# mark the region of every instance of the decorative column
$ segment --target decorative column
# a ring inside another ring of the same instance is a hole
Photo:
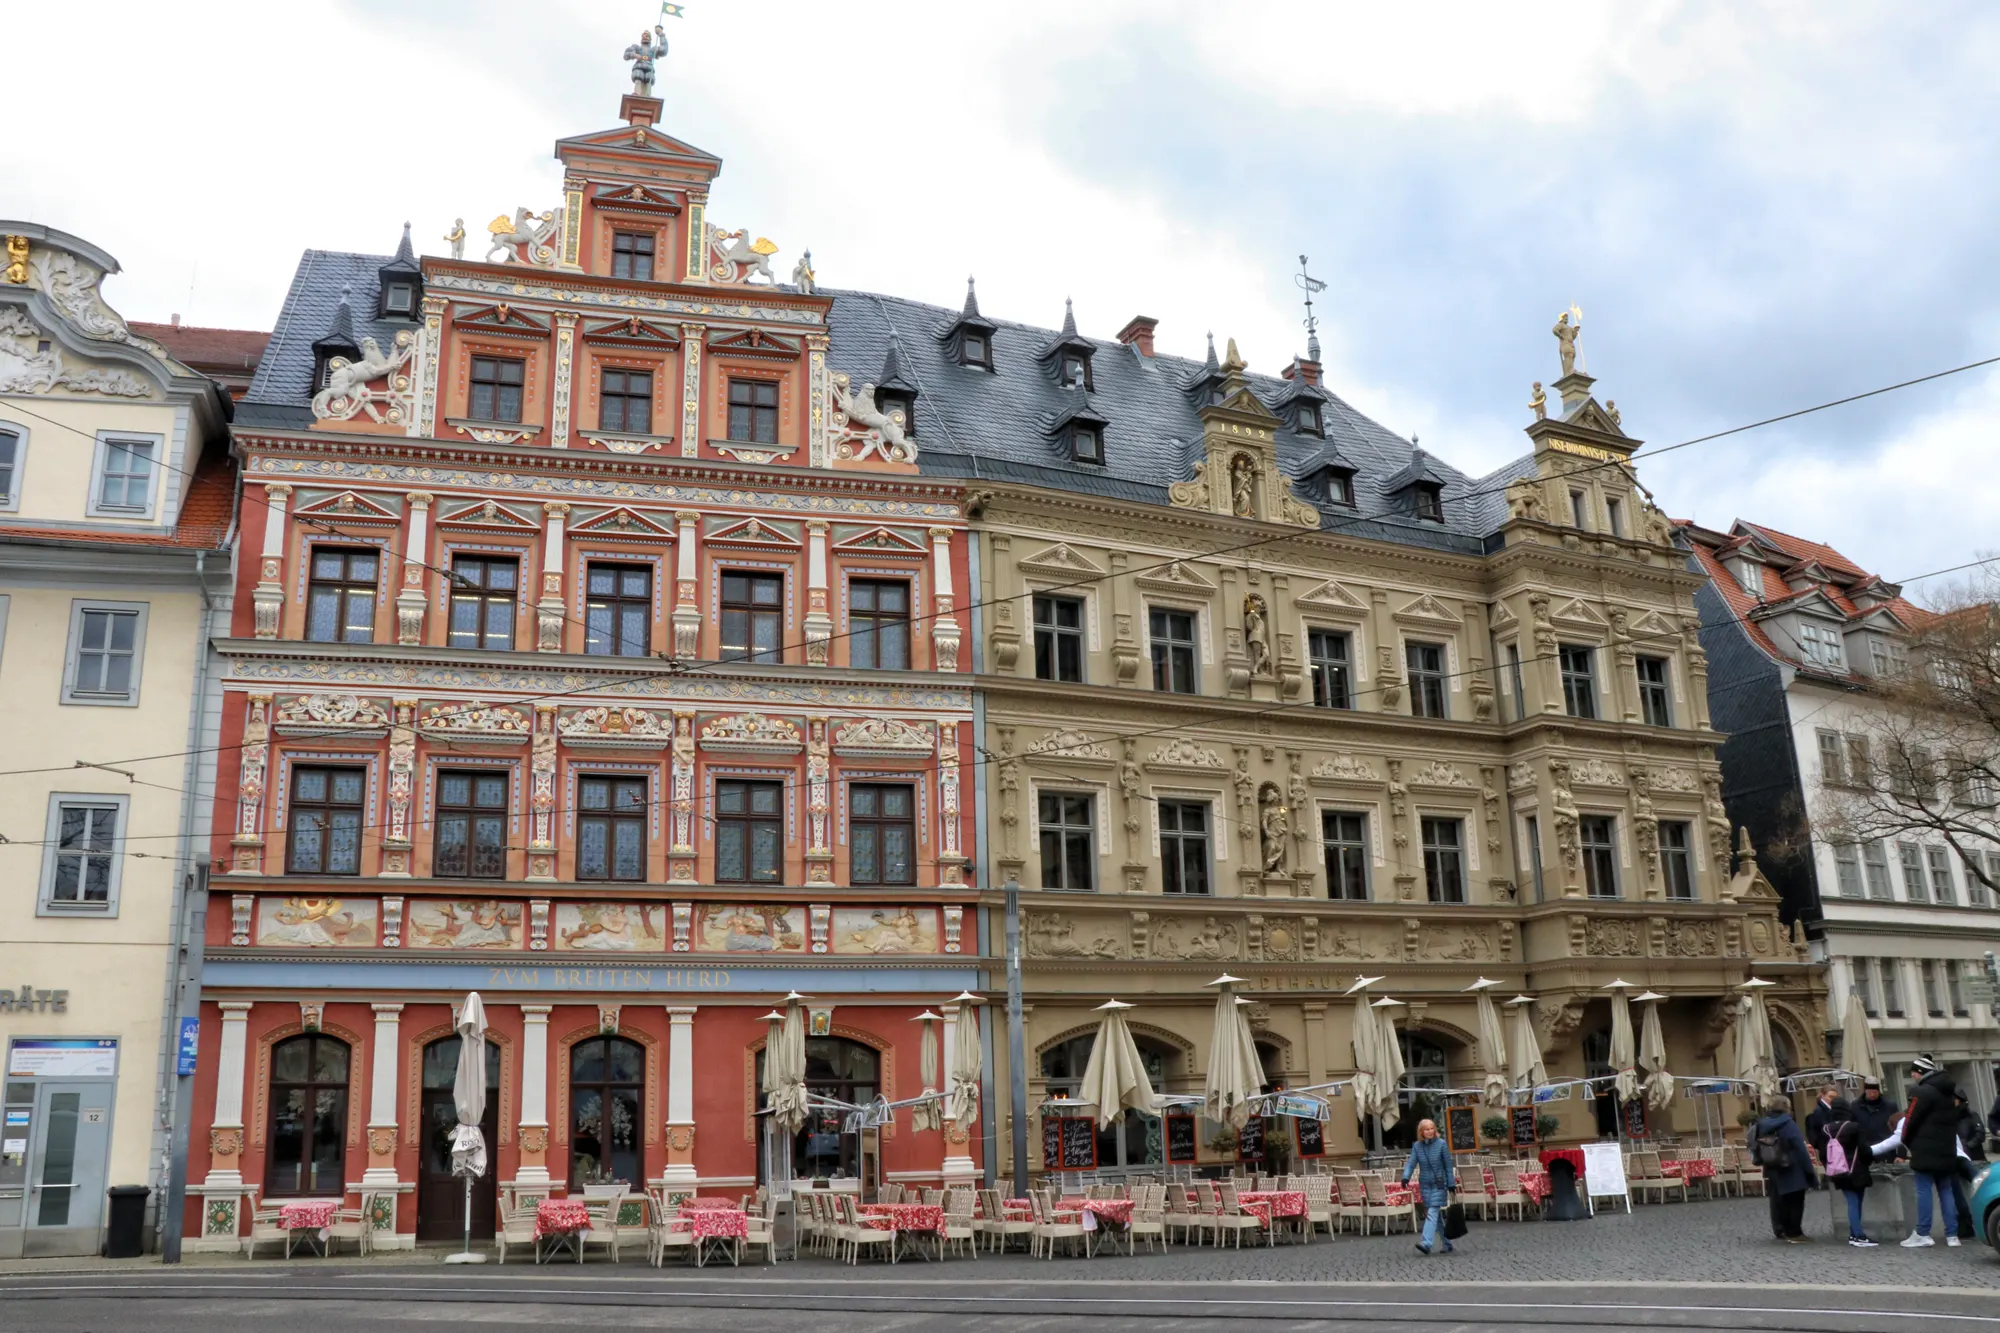
[[[955,1120],[947,1118],[942,1123],[943,1150],[942,1173],[946,1187],[968,1185],[979,1172],[968,1152],[970,1139],[969,1129],[959,1126]],[[955,1003],[944,1007],[942,1030],[943,1087],[948,1091],[951,1087],[951,1072],[955,1065],[955,1049],[959,1039],[958,1020],[961,1006]],[[977,1040],[975,1034],[967,1034],[966,1039]]]
[[[555,653],[563,650],[564,608],[563,588],[565,565],[564,539],[566,518],[570,510],[569,504],[557,502],[544,505],[546,523],[540,599],[537,604],[537,651]]]
[[[1304,1018],[1306,1041],[1306,1065],[1309,1082],[1317,1084],[1330,1079],[1325,1024],[1327,1005],[1322,1002],[1307,1002],[1301,1006]]]
[[[960,627],[953,613],[954,593],[951,569],[951,545],[953,532],[950,528],[937,527],[929,530],[932,541],[934,598],[934,618],[932,631],[934,670],[954,673],[958,668],[958,657],[960,642]]]
[[[830,764],[828,734],[828,720],[824,717],[808,716],[807,772],[808,800],[808,846],[805,855],[807,884],[831,884],[833,855],[830,839]]]
[[[409,525],[403,554],[402,587],[396,600],[398,634],[397,641],[400,645],[420,645],[423,641],[423,628],[427,601],[424,585],[427,549],[427,514],[434,497],[427,492],[410,492],[406,497],[409,510]]]
[[[253,592],[255,638],[274,639],[278,637],[285,599],[285,547],[288,533],[287,508],[292,486],[266,482],[267,511],[263,536],[259,580]]]
[[[673,716],[673,734],[671,768],[672,795],[671,800],[672,835],[669,857],[669,882],[679,884],[696,883],[697,855],[692,832],[696,748],[692,729],[696,714],[690,711],[676,711]]]
[[[242,1185],[240,1166],[244,1142],[242,1113],[244,1097],[247,1042],[247,1018],[253,1006],[249,1003],[224,1003],[218,1005],[221,1013],[221,1037],[216,1076],[216,1102],[210,1135],[211,1161],[205,1185],[227,1187]]]
[[[407,431],[407,435],[437,437],[440,365],[442,345],[442,319],[449,305],[447,298],[427,295],[422,301],[423,329],[418,341],[416,377],[417,389],[417,404]]]
[[[518,1137],[520,1156],[517,1184],[547,1184],[550,1180],[546,1159],[549,1137],[547,1118],[548,1028],[551,1005],[522,1005],[523,1028]]]
[[[938,729],[939,880],[944,885],[961,885],[964,881],[964,869],[968,861],[962,845],[960,757],[958,743],[958,726],[956,722],[940,721]]]
[[[694,1185],[697,1177],[692,1151],[695,1134],[694,1097],[694,1062],[692,1023],[697,1009],[693,1006],[667,1006],[669,1020],[668,1071],[668,1108],[666,1130],[667,1160],[663,1178],[668,1185]]]
[[[415,727],[417,703],[415,699],[403,698],[392,701],[392,725],[390,734],[387,826],[383,829],[381,875],[385,877],[409,877],[413,870],[412,807],[414,788]]]
[[[706,188],[696,187],[687,190],[687,247],[684,277],[690,284],[707,282],[707,243],[705,216]]]
[[[556,344],[553,372],[551,433],[550,447],[561,449],[568,447],[571,432],[575,331],[578,316],[573,311],[558,311],[553,314]]]
[[[828,416],[831,385],[826,359],[830,339],[824,334],[809,334],[806,338],[808,353],[809,439],[808,466],[815,468],[830,468],[832,464],[831,435]]]
[[[530,829],[527,881],[552,882],[556,876],[556,849],[553,834],[553,817],[556,804],[556,765],[557,755],[556,704],[539,702],[535,707],[534,732],[531,751]]]
[[[698,547],[697,530],[699,515],[696,511],[682,510],[677,512],[675,605],[671,616],[674,636],[674,656],[691,661],[699,657],[701,618],[698,603]]]
[[[805,648],[808,665],[827,666],[833,623],[829,608],[829,590],[827,548],[828,523],[814,518],[806,523],[808,538],[808,572],[807,609],[804,621]]]
[[[571,272],[580,272],[581,223],[583,208],[585,181],[577,177],[566,177],[564,184],[565,200],[559,245],[558,269]]]
[[[703,343],[707,328],[702,324],[684,323],[682,327],[683,339],[683,388],[681,456],[685,458],[699,457],[702,433],[699,407]],[[690,281],[705,281],[703,277],[695,276]]]
[[[1700,620],[1694,616],[1682,620],[1682,633],[1689,680],[1686,705],[1692,711],[1694,729],[1707,733],[1712,730],[1708,701],[1707,680],[1708,659],[1699,639]]]
[[[362,1176],[363,1186],[395,1186],[398,1182],[395,1158],[397,1143],[397,1096],[400,1047],[399,1026],[402,1004],[376,1004],[371,1007],[376,1018],[371,1063],[370,1110],[367,1132],[369,1163]]]
[[[249,694],[249,709],[239,753],[238,806],[235,834],[232,839],[232,873],[261,874],[264,845],[263,814],[267,767],[271,693]]]

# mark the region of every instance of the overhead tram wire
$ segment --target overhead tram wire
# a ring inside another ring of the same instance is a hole
[[[1608,459],[1578,464],[1570,476],[1611,468],[1621,468],[1641,458],[1650,458],[1999,363],[2000,356],[1994,356],[1656,448],[1637,452],[1624,459]],[[1117,577],[1134,577],[1190,561],[1199,561],[1275,543],[1331,533],[1356,524],[1403,516],[1396,510],[1384,509],[1371,513],[1339,517],[1327,526],[1274,533],[1202,552],[1174,557],[1135,569],[1095,575],[1035,590],[1041,594],[1090,586]],[[748,662],[773,651],[782,653],[801,644],[789,642],[778,647],[697,664],[676,661],[669,670],[635,675],[623,675],[594,684],[511,700],[516,704],[575,698],[586,692],[712,672],[716,667]],[[142,763],[241,748],[239,743],[158,755],[106,761],[119,764]],[[1036,594],[1031,592],[968,602],[954,609],[953,613],[1016,601]],[[1507,483],[1452,496],[1453,503],[1504,492]],[[942,618],[938,614],[912,616],[908,622],[913,627]],[[60,769],[0,771],[0,777],[66,770]],[[826,642],[864,632],[851,630],[827,636]],[[1990,562],[1976,561],[1947,572]],[[1904,582],[1913,582],[1931,575],[1922,575]],[[64,423],[51,423],[75,431]]]

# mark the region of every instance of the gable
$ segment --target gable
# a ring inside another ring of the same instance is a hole
[[[801,348],[800,340],[770,334],[756,328],[712,335],[707,344],[712,352],[746,353],[767,356],[797,356]]]
[[[1628,634],[1631,638],[1661,641],[1678,641],[1680,634],[1676,627],[1655,611],[1649,611],[1629,626]]]
[[[660,540],[672,540],[674,532],[648,516],[621,506],[600,513],[595,516],[572,525],[570,531],[573,536],[594,535],[613,535]]]
[[[517,309],[507,302],[497,302],[488,306],[455,306],[453,312],[454,327],[474,329],[482,328],[500,330],[517,334],[546,333],[551,325],[546,316]]]
[[[1511,611],[1505,601],[1495,602],[1493,611],[1490,617],[1490,626],[1496,630],[1517,625],[1519,620]]]
[[[793,552],[800,550],[801,544],[795,525],[778,525],[756,518],[736,523],[725,523],[703,537],[707,543]]]
[[[1157,590],[1201,597],[1213,596],[1217,586],[1182,561],[1172,561],[1165,565],[1134,575],[1133,582],[1137,585]]]
[[[1564,418],[1566,423],[1585,427],[1606,434],[1620,436],[1624,434],[1620,423],[1613,419],[1607,410],[1597,403],[1594,397],[1590,397]]]
[[[1604,616],[1582,599],[1573,598],[1556,607],[1551,616],[1552,621],[1557,625],[1597,632],[1610,628]]]
[[[1104,569],[1081,555],[1065,543],[1058,543],[1018,562],[1017,569],[1026,573],[1050,575],[1063,578],[1076,577],[1100,577],[1104,575]]]
[[[833,543],[832,548],[836,553],[865,555],[877,557],[884,556],[922,557],[928,554],[927,549],[919,542],[883,526],[860,531]]]
[[[293,511],[296,518],[302,519],[312,517],[335,519],[349,523],[374,523],[400,525],[401,515],[395,510],[352,491],[346,491],[297,506]]]
[[[1368,609],[1367,604],[1338,580],[1330,579],[1294,598],[1294,605],[1300,608],[1337,615],[1353,617],[1366,616]]]
[[[1394,619],[1404,624],[1425,624],[1456,629],[1460,624],[1460,618],[1427,592],[1394,613]]]
[[[623,319],[585,319],[580,333],[586,342],[616,341],[634,344],[656,346],[666,350],[676,349],[682,344],[678,325],[650,320],[633,315]]]
[[[540,531],[540,525],[520,512],[491,500],[464,505],[455,511],[441,513],[437,521],[441,525],[473,527],[530,533]]]

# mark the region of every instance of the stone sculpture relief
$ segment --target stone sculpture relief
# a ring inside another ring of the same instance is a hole
[[[1269,615],[1267,606],[1261,594],[1251,593],[1246,596],[1243,605],[1243,635],[1253,677],[1268,677],[1273,674],[1272,655],[1269,639]]]
[[[63,356],[24,313],[17,309],[0,310],[0,392],[38,394],[59,387],[80,393],[92,393],[121,397],[148,397],[153,388],[137,376],[123,370],[101,368],[67,369]]]
[[[392,352],[385,353],[373,337],[361,338],[361,358],[355,362],[339,356],[328,361],[328,383],[310,400],[313,413],[317,419],[348,420],[364,410],[374,422],[400,423],[406,421],[412,408],[412,381],[406,369],[415,351],[415,342],[410,329],[396,333]],[[369,387],[379,381],[385,381],[382,388]]]

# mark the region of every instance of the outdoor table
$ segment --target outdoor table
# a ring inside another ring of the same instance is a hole
[[[1660,1166],[1662,1174],[1668,1177],[1679,1177],[1687,1186],[1698,1182],[1712,1182],[1716,1175],[1716,1163],[1708,1158],[1687,1158],[1676,1161],[1661,1161]]]
[[[1238,1193],[1239,1205],[1247,1212],[1258,1216],[1267,1231],[1271,1230],[1275,1221],[1281,1218],[1303,1218],[1307,1210],[1306,1194],[1302,1191],[1251,1191]]]
[[[906,1233],[918,1239],[928,1234],[941,1242],[945,1229],[944,1213],[941,1205],[913,1203],[870,1203],[859,1206],[863,1225],[891,1230],[897,1233],[896,1244],[899,1248]],[[917,1252],[924,1253],[920,1242]]]
[[[1552,1221],[1587,1220],[1592,1214],[1578,1195],[1577,1185],[1584,1175],[1584,1159],[1580,1148],[1543,1149],[1538,1158],[1548,1171],[1550,1180],[1550,1192],[1544,1211],[1544,1219]]]
[[[747,1240],[749,1215],[734,1205],[724,1205],[712,1200],[702,1206],[692,1207],[684,1203],[677,1220],[686,1223],[698,1249],[697,1264],[701,1265],[712,1250],[719,1247],[736,1257],[740,1243]]]
[[[301,1201],[282,1204],[279,1216],[280,1226],[291,1233],[305,1233],[302,1237],[295,1234],[293,1239],[303,1241],[309,1249],[314,1241],[318,1241],[321,1258],[330,1253],[329,1232],[337,1206],[337,1201]]]
[[[741,1200],[717,1196],[700,1196],[682,1200],[679,1207],[682,1212],[712,1210],[741,1210]]]
[[[1539,1206],[1547,1201],[1552,1186],[1549,1173],[1523,1170],[1517,1173],[1522,1195]],[[1492,1168],[1482,1168],[1484,1186],[1489,1197],[1494,1193],[1494,1179]]]
[[[542,1241],[550,1241],[549,1257],[568,1247],[581,1260],[580,1236],[591,1224],[584,1200],[577,1198],[546,1198],[537,1203],[535,1232],[537,1264],[543,1261]]]

